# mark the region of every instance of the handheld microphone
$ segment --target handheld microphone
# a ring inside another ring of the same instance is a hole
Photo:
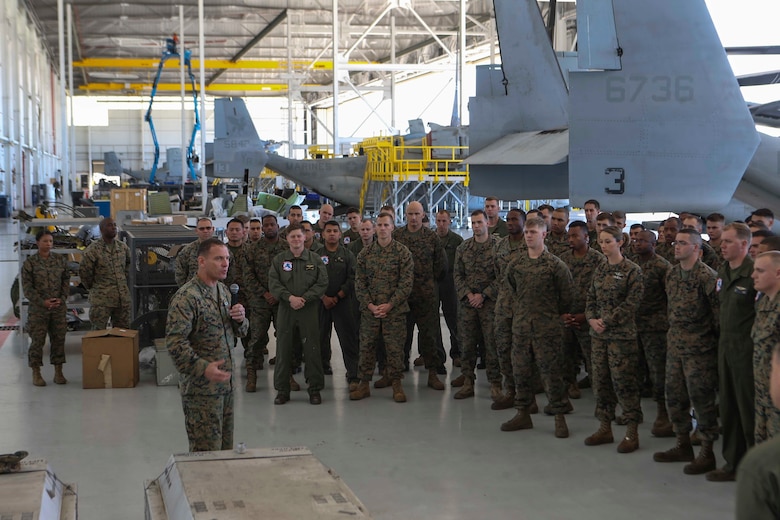
[[[238,303],[238,296],[239,288],[238,284],[234,284],[236,283],[230,285],[229,289],[232,295],[231,300],[231,307],[236,305]]]

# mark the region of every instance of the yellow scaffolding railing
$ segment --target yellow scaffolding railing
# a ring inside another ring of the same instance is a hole
[[[402,136],[380,136],[366,139],[359,144],[359,148],[367,157],[367,166],[361,190],[361,206],[365,208],[365,199],[371,182],[382,182],[405,181],[459,183],[467,187],[469,183],[469,174],[468,165],[461,164],[468,152],[468,146],[434,146],[425,144],[425,138],[422,144],[406,145]]]

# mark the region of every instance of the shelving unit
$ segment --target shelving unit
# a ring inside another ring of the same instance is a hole
[[[22,248],[22,241],[30,234],[26,232],[31,228],[40,228],[52,226],[60,228],[67,228],[80,227],[86,225],[97,226],[102,218],[95,218],[67,218],[45,219],[33,219],[26,221],[20,221],[18,252],[19,300],[19,327],[17,337],[21,339],[23,345],[27,347],[25,328],[27,320],[27,307],[28,303],[25,299],[22,281],[22,268],[26,258],[37,252],[36,248]],[[54,248],[51,252],[61,254],[81,253],[83,251],[76,248]],[[68,310],[83,309],[88,309],[90,305],[86,302],[67,303]],[[78,277],[72,277],[71,282],[78,281]]]

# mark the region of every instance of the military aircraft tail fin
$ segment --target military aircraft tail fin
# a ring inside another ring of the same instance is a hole
[[[267,161],[267,154],[265,150],[265,144],[259,137],[251,117],[243,99],[239,98],[217,98],[215,102],[215,130],[213,176],[225,178],[243,178],[245,170],[249,170],[250,177],[258,177],[264,168]]]
[[[114,176],[118,176],[125,172],[122,167],[121,161],[117,156],[116,152],[110,151],[112,152],[104,152],[104,171],[105,175]]]
[[[622,0],[610,3],[617,45],[612,51],[619,62],[618,70],[585,70],[569,73],[569,192],[574,205],[595,197],[609,210],[652,211],[689,209],[694,211],[725,206],[730,200],[758,145],[758,135],[704,1],[655,0]],[[588,39],[588,25],[579,20],[578,42]],[[600,51],[610,51],[602,45]]]

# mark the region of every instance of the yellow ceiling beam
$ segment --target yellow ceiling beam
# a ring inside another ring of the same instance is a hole
[[[207,92],[251,91],[261,92],[262,91],[286,91],[288,88],[287,84],[253,83],[215,83],[206,87]],[[80,86],[78,90],[94,92],[121,91],[131,90],[136,92],[143,91],[151,91],[153,85],[149,82],[143,83],[131,83],[112,82],[108,83],[92,83]],[[176,83],[160,83],[157,87],[158,91],[165,92],[180,92],[181,86]],[[185,92],[190,92],[191,90],[188,85]]]
[[[74,67],[80,68],[101,69],[152,69],[158,67],[160,60],[149,58],[88,58],[73,62]],[[235,69],[258,70],[287,70],[287,60],[242,60],[235,62],[228,60],[205,59],[205,69]],[[310,68],[316,70],[333,70],[333,61],[319,60],[313,63],[309,60],[293,60],[293,68],[297,70]],[[164,68],[179,68],[179,60],[174,57],[165,62]],[[367,61],[348,61],[349,65],[364,65],[372,63]],[[193,58],[192,63],[193,69],[198,69],[200,65],[199,60]]]

